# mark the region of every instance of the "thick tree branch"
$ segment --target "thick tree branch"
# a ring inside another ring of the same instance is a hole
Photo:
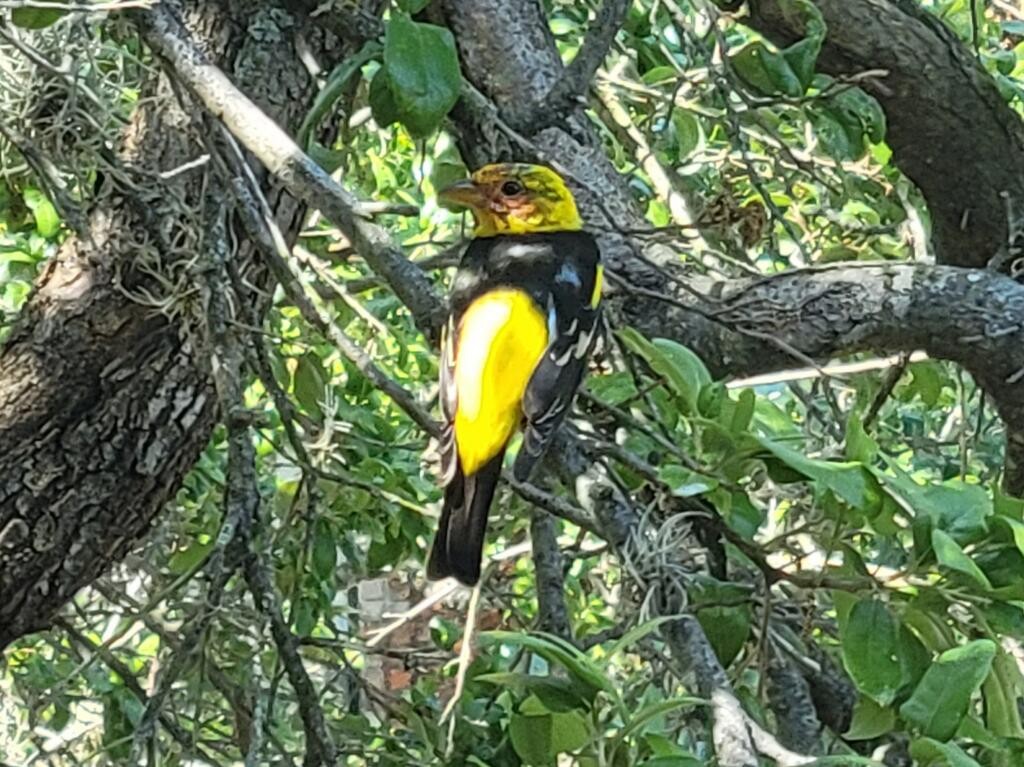
[[[319,765],[331,767],[337,763],[336,750],[328,730],[323,708],[319,705],[319,696],[298,652],[298,641],[284,617],[281,606],[269,574],[269,566],[257,552],[250,552],[243,565],[246,579],[258,609],[269,617],[270,629],[289,680],[296,693],[299,710],[307,740],[307,749],[304,767]]]
[[[862,81],[861,86],[881,103],[888,119],[887,139],[898,167],[917,184],[926,199],[933,223],[932,240],[939,263],[982,267],[994,257],[1005,257],[1010,241],[1024,227],[1024,123],[1003,98],[979,59],[938,19],[909,0],[815,0],[829,30],[817,65],[821,71],[835,75],[848,75],[879,68],[888,70],[887,77]],[[802,36],[801,21],[778,0],[750,0],[749,24],[783,46]]]
[[[649,334],[673,337],[694,349],[718,376],[739,375],[793,366],[793,352],[817,360],[864,351],[891,353],[922,349],[933,357],[957,362],[970,372],[994,402],[1008,429],[1005,481],[1009,492],[1024,492],[1024,442],[1015,436],[1024,431],[1024,287],[1010,278],[989,271],[926,265],[897,264],[859,266],[841,264],[818,269],[798,270],[763,279],[712,284],[707,293],[716,297],[697,306],[692,294],[681,290],[659,302],[655,292],[623,294],[614,301],[628,323]]]

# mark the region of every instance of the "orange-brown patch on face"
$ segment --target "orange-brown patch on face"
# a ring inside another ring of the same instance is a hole
[[[536,203],[526,193],[511,197],[504,197],[502,202],[510,213],[514,213],[518,217],[523,218],[527,218],[535,213],[537,208]]]
[[[531,232],[578,230],[583,226],[571,194],[557,174],[546,167],[519,163],[504,163],[484,166],[473,173],[470,178],[455,184],[439,192],[438,197],[444,207],[467,208],[473,211],[475,222],[474,236],[492,236],[503,233],[519,234]]]
[[[524,218],[534,214],[537,209],[536,202],[527,190],[514,195],[509,195],[502,191],[502,187],[507,179],[499,179],[483,184],[477,182],[487,202],[487,210],[499,217],[506,218],[511,215]]]

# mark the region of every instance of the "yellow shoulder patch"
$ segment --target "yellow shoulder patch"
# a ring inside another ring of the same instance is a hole
[[[590,301],[590,305],[592,309],[596,309],[601,299],[603,282],[603,264],[598,263],[596,270],[594,287]]]

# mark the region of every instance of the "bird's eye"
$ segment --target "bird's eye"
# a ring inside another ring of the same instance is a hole
[[[525,190],[520,182],[514,180],[510,180],[502,183],[501,190],[502,194],[506,196],[515,196],[522,193]]]

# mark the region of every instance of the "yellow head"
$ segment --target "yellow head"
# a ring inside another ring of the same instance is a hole
[[[578,230],[583,227],[573,196],[560,176],[548,167],[521,163],[489,164],[474,172],[470,179],[458,182],[440,191],[438,197],[442,205],[467,208],[473,213],[476,224],[473,236],[482,237],[509,234]]]

